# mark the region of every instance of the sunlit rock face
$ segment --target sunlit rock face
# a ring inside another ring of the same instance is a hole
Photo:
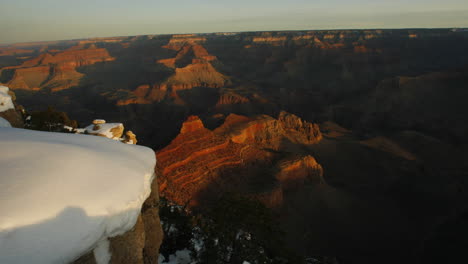
[[[100,62],[105,62],[115,60],[109,54],[107,50],[103,48],[97,48],[93,46],[86,48],[80,45],[54,54],[46,52],[33,59],[25,61],[22,65],[2,68],[1,71],[13,71],[14,73],[8,84],[11,89],[38,90],[45,88],[51,89],[53,91],[60,91],[78,85],[80,80],[84,75],[76,70],[76,68],[94,64]]]
[[[206,129],[200,117],[191,116],[183,124],[179,134],[168,146],[157,153],[159,162],[158,168],[162,172],[159,181],[161,194],[166,197],[181,204],[196,206],[204,199],[209,199],[215,197],[225,191],[239,191],[258,198],[270,207],[281,206],[283,197],[283,187],[291,189],[290,182],[321,181],[321,166],[311,157],[297,157],[292,161],[284,160],[284,164],[276,166],[281,151],[289,149],[297,145],[304,145],[313,144],[321,140],[321,134],[317,126],[304,121],[293,115],[286,113],[281,113],[278,119],[264,115],[251,118],[244,116],[232,114],[227,117],[222,125],[213,130]]]

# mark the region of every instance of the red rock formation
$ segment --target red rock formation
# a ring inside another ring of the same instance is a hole
[[[170,41],[169,45],[164,47],[178,50],[176,57],[172,58],[158,60],[157,62],[175,70],[174,74],[162,83],[150,85],[149,84],[141,85],[132,93],[136,98],[127,99],[118,101],[116,105],[124,105],[132,103],[139,103],[143,104],[147,103],[160,101],[167,97],[173,98],[176,103],[184,104],[183,100],[178,96],[177,91],[191,89],[195,87],[202,87],[219,88],[224,86],[229,80],[229,78],[220,73],[214,68],[210,62],[216,60],[215,56],[209,54],[203,46],[196,44],[197,40],[193,40],[185,38],[180,38],[184,40],[172,42]],[[177,46],[173,43],[177,44],[182,46]]]
[[[221,95],[217,102],[216,107],[220,107],[225,105],[229,105],[242,104],[250,102],[251,101],[247,98],[243,96],[233,93],[225,93]]]
[[[319,142],[323,138],[318,125],[301,120],[298,116],[282,111],[279,116],[278,120],[282,126],[285,131],[285,135],[293,142],[303,144],[311,144]]]
[[[233,114],[230,114],[223,125],[214,131],[221,135],[228,136],[233,141],[237,143],[252,144],[257,144],[274,149],[279,149],[286,139],[294,143],[307,145],[319,142],[323,137],[317,124],[313,124],[302,120],[296,116],[283,111],[280,114],[278,120],[266,115],[249,118]]]
[[[110,61],[115,60],[109,54],[106,49],[91,47],[87,49],[81,49],[83,46],[76,46],[73,48],[53,55],[49,53],[44,53],[33,59],[26,61],[21,66],[6,67],[1,70],[14,70],[15,72],[12,79],[7,84],[13,89],[17,89],[38,90],[44,88],[49,88],[53,91],[63,90],[69,88],[78,84],[83,75],[75,70],[78,67],[85,66],[101,62]]]
[[[206,38],[197,36],[194,34],[183,34],[179,35],[173,35],[169,42],[164,48],[172,49],[174,50],[178,50],[183,46],[186,44],[191,44],[189,45],[197,44],[201,44],[205,42],[206,42]]]
[[[217,88],[224,86],[228,78],[217,71],[211,64],[207,63],[198,63],[194,64],[191,64],[183,68],[176,68],[175,74],[168,79],[164,84],[169,87],[171,87],[173,91],[188,89],[199,86]]]
[[[252,42],[255,44],[265,44],[276,45],[280,45],[284,44],[287,40],[287,37],[285,36],[279,36],[275,37],[269,36],[261,36],[257,37],[253,37]]]
[[[168,198],[181,204],[185,204],[191,201],[196,204],[194,196],[215,178],[220,176],[221,170],[245,165],[246,161],[252,159],[260,153],[260,158],[270,154],[247,145],[237,144],[227,138],[217,135],[204,127],[202,122],[197,116],[192,116],[186,121],[182,127],[181,132],[171,143],[171,144],[157,153],[158,165],[162,173],[159,179],[160,193]]]
[[[165,148],[157,153],[158,167],[161,172],[159,179],[160,192],[164,196],[180,204],[188,204],[195,207],[200,201],[199,195],[203,196],[204,192],[219,193],[225,191],[239,191],[258,198],[267,205],[273,207],[281,205],[283,188],[282,183],[288,184],[292,182],[306,182],[321,177],[321,168],[312,157],[308,156],[285,161],[278,166],[276,176],[273,170],[275,159],[280,154],[267,150],[273,148],[282,151],[282,142],[289,139],[288,132],[299,138],[300,144],[307,144],[311,142],[310,137],[315,136],[316,141],[320,140],[315,130],[311,131],[316,126],[303,121],[291,114],[282,113],[278,120],[268,116],[249,117],[232,114],[226,118],[224,124],[212,131],[204,127],[203,122],[196,116],[190,116],[182,126],[180,134]],[[300,135],[304,133],[311,133],[311,135]]]
[[[303,185],[308,182],[312,182],[318,184],[324,184],[325,182],[323,178],[323,168],[312,156],[308,155],[303,157],[296,157],[289,159],[283,161],[278,165],[279,171],[276,175],[276,179],[280,182],[284,190],[289,190],[297,188]]]

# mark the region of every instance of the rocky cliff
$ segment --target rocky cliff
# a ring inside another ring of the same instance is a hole
[[[179,135],[165,148],[157,152],[161,174],[159,181],[161,194],[171,200],[183,205],[197,206],[203,200],[212,198],[224,191],[240,191],[258,198],[269,206],[273,207],[281,205],[283,188],[290,188],[292,182],[305,181],[314,178],[310,175],[316,175],[319,180],[321,176],[321,168],[311,156],[283,159],[284,154],[279,154],[295,145],[307,145],[319,142],[321,138],[320,130],[317,125],[306,122],[291,114],[282,112],[278,119],[264,115],[251,118],[232,114],[227,117],[222,125],[213,130],[206,129],[200,118],[194,116],[190,117],[183,124]],[[278,175],[273,175],[277,169]]]

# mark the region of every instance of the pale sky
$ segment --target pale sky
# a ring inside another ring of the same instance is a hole
[[[340,29],[383,28],[405,28],[468,27],[468,0],[230,0],[179,0],[175,1],[145,0],[0,0],[0,43],[5,43],[99,37],[153,34],[186,33],[287,30]]]

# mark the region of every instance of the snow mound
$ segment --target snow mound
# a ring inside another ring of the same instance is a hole
[[[0,128],[0,148],[3,153],[0,157],[0,263],[68,263],[97,247],[95,254],[100,264],[109,260],[106,256],[107,238],[122,234],[131,229],[135,224],[143,203],[151,192],[151,183],[154,177],[155,155],[151,149],[140,146],[123,144],[100,137],[92,137],[84,135],[43,132],[12,128]]]
[[[14,104],[13,104],[11,96],[7,93],[9,92],[9,88],[5,86],[0,86],[0,112],[2,112],[6,111],[10,109],[14,109]]]
[[[5,119],[1,117],[0,118],[0,128],[9,127],[11,127],[11,124]]]

